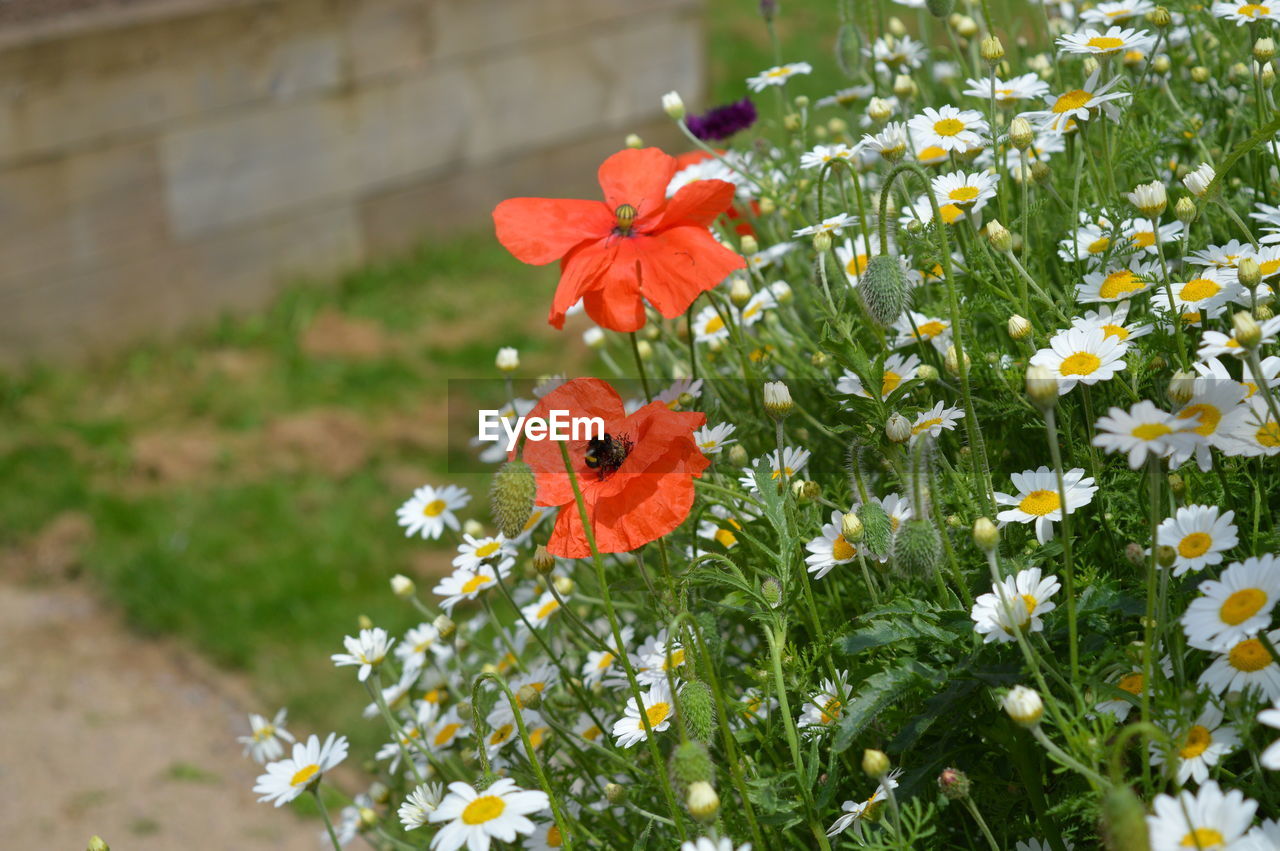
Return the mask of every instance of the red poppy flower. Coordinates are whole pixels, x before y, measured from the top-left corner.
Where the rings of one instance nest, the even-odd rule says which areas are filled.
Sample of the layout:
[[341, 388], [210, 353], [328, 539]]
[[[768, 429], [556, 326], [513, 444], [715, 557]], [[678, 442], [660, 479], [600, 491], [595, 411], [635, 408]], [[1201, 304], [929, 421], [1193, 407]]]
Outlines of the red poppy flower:
[[[709, 464], [697, 446], [691, 432], [705, 424], [705, 414], [673, 411], [657, 400], [627, 416], [622, 400], [608, 383], [591, 377], [571, 380], [542, 398], [528, 416], [548, 418], [550, 411], [567, 411], [569, 417], [600, 417], [604, 422], [606, 441], [577, 440], [566, 444], [600, 552], [621, 552], [633, 550], [672, 531], [686, 519], [694, 500], [694, 481]], [[570, 480], [562, 458], [560, 441], [525, 441], [523, 457], [535, 472], [537, 487], [536, 504], [560, 508], [547, 548], [552, 555], [569, 558], [587, 557], [590, 552]]]
[[561, 278], [550, 310], [549, 323], [561, 329], [566, 311], [581, 298], [588, 315], [600, 326], [622, 332], [636, 331], [645, 324], [644, 299], [669, 319], [682, 315], [701, 292], [712, 289], [733, 271], [746, 266], [743, 258], [718, 243], [708, 229], [716, 217], [731, 207], [735, 186], [720, 180], [698, 180], [682, 188], [668, 201], [665, 190], [678, 167], [676, 159], [655, 148], [623, 150], [606, 159], [597, 173], [605, 202], [569, 199], [513, 198], [498, 204], [493, 214], [498, 240], [520, 261], [538, 266], [561, 259]]

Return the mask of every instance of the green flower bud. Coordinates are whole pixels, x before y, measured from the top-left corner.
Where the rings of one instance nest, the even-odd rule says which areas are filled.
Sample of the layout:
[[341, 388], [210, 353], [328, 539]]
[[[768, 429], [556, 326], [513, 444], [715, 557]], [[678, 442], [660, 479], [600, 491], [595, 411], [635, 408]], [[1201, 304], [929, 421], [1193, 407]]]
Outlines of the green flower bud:
[[699, 680], [691, 680], [684, 685], [679, 694], [678, 701], [679, 710], [683, 715], [689, 735], [702, 742], [707, 743], [711, 741], [716, 729], [716, 717], [711, 690], [707, 684]]
[[923, 518], [913, 518], [903, 522], [894, 543], [893, 555], [896, 563], [901, 569], [910, 574], [927, 576], [932, 574], [942, 556], [942, 545], [940, 533], [930, 520]]
[[1121, 784], [1111, 787], [1104, 796], [1100, 808], [1100, 830], [1106, 851], [1131, 851], [1135, 849], [1145, 849], [1150, 848], [1145, 808], [1142, 802], [1129, 786]]
[[886, 254], [879, 254], [868, 261], [857, 290], [868, 313], [880, 324], [886, 326], [892, 325], [907, 307], [910, 300], [910, 291], [899, 261], [896, 257]]
[[715, 772], [713, 761], [705, 745], [697, 741], [690, 740], [680, 744], [672, 752], [669, 766], [673, 781], [677, 788], [682, 790], [699, 781], [709, 783], [714, 780]]
[[490, 502], [492, 515], [499, 531], [508, 538], [515, 538], [522, 532], [533, 511], [536, 489], [536, 483], [532, 469], [526, 462], [516, 460], [505, 463], [494, 476], [490, 490]]
[[862, 521], [864, 533], [862, 539], [869, 550], [879, 556], [890, 554], [893, 542], [893, 530], [891, 520], [878, 503], [871, 502], [860, 506], [857, 510], [857, 516]]

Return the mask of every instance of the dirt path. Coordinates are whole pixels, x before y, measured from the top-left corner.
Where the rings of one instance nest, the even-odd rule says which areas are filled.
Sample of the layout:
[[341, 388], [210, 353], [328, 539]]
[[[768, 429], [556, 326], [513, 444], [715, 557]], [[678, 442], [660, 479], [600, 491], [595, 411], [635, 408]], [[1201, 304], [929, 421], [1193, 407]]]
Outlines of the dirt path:
[[169, 643], [135, 636], [83, 583], [59, 583], [36, 587], [0, 580], [0, 838], [3, 848], [78, 851], [95, 832], [107, 839], [115, 851], [317, 849], [317, 826], [257, 801], [251, 791], [258, 767], [241, 756], [234, 737], [247, 731], [244, 709], [252, 705], [244, 685]]

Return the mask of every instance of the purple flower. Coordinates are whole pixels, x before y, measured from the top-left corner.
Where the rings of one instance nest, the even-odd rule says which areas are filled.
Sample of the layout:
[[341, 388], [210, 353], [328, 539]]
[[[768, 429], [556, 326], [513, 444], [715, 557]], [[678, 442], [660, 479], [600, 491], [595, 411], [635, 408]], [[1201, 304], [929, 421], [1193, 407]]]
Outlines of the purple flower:
[[763, 18], [767, 21], [771, 21], [774, 17], [776, 13], [778, 4], [776, 0], [760, 0], [759, 5], [760, 12]]
[[704, 141], [718, 141], [727, 139], [739, 131], [749, 128], [756, 121], [757, 111], [752, 101], [748, 97], [739, 101], [713, 108], [701, 116], [689, 115], [686, 119], [686, 124], [691, 134]]

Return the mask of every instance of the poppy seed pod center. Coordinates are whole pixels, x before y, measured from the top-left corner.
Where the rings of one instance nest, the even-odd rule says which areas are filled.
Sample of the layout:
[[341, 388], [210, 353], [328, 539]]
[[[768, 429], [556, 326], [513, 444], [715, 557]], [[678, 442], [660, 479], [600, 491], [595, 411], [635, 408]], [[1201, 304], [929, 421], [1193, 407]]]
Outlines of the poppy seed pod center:
[[637, 210], [633, 205], [624, 203], [616, 208], [615, 212], [616, 226], [617, 232], [623, 235], [630, 235], [632, 229], [637, 215]]

